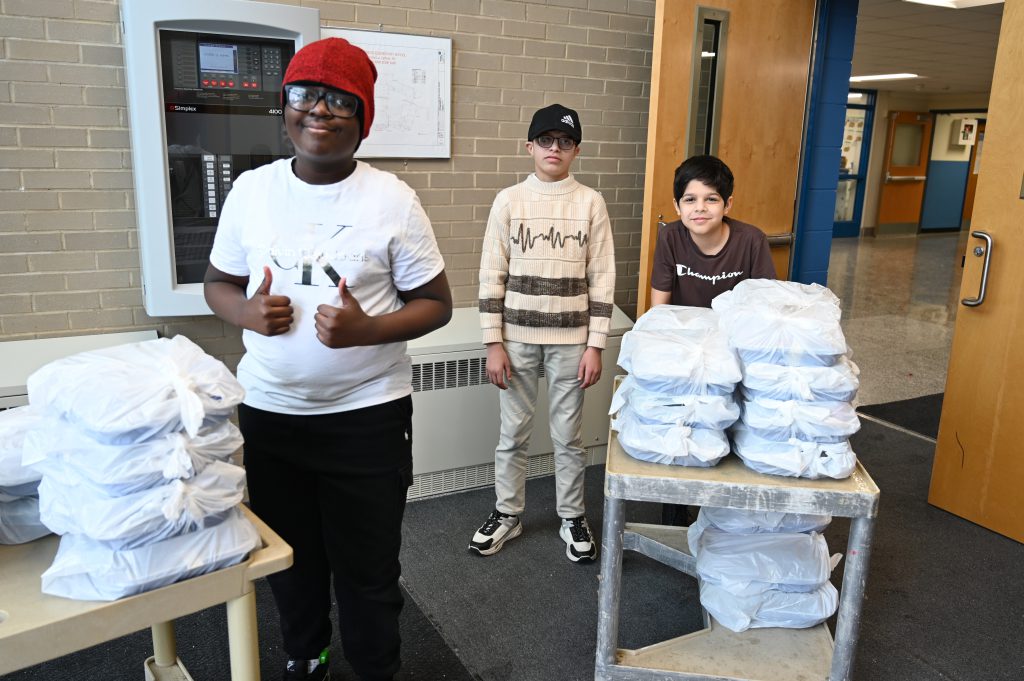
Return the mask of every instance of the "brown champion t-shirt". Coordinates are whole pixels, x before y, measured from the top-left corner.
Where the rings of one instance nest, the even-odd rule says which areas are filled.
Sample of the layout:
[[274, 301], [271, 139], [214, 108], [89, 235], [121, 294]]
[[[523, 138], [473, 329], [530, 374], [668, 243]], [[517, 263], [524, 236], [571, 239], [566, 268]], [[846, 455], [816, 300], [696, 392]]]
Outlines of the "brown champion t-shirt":
[[735, 287], [741, 280], [758, 278], [775, 279], [775, 270], [771, 258], [767, 238], [761, 230], [749, 224], [725, 217], [731, 232], [726, 243], [718, 254], [711, 256], [701, 253], [681, 221], [675, 221], [661, 228], [655, 251], [651, 282], [652, 288], [671, 293], [671, 304], [702, 307], [709, 307], [714, 297]]

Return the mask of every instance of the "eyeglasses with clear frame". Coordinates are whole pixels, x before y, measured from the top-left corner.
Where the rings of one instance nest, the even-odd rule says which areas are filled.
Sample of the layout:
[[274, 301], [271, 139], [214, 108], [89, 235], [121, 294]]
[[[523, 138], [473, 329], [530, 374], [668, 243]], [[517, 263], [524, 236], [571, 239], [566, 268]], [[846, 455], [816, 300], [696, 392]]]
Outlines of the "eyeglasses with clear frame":
[[332, 115], [344, 118], [353, 118], [358, 111], [359, 101], [356, 96], [331, 89], [293, 84], [284, 85], [285, 98], [287, 105], [295, 110], [302, 112], [308, 112], [315, 108], [317, 104], [322, 98], [325, 102], [328, 110]]
[[541, 147], [546, 149], [551, 148], [553, 144], [557, 143], [557, 145], [560, 150], [567, 151], [572, 149], [576, 146], [576, 142], [571, 137], [555, 137], [551, 135], [539, 135], [534, 141]]

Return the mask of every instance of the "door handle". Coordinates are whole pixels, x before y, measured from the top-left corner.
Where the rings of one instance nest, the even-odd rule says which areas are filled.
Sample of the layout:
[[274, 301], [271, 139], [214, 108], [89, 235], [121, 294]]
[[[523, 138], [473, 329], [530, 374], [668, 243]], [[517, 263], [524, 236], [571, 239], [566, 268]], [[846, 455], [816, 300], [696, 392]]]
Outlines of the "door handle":
[[919, 181], [925, 181], [927, 176], [922, 175], [920, 176], [893, 176], [887, 172], [885, 178], [885, 182], [896, 182]]
[[988, 233], [979, 230], [970, 232], [972, 237], [983, 239], [986, 243], [986, 247], [976, 247], [973, 253], [977, 256], [984, 256], [983, 268], [979, 292], [977, 298], [966, 298], [961, 301], [963, 305], [973, 307], [980, 306], [984, 301], [986, 293], [989, 270], [993, 245], [993, 239]]

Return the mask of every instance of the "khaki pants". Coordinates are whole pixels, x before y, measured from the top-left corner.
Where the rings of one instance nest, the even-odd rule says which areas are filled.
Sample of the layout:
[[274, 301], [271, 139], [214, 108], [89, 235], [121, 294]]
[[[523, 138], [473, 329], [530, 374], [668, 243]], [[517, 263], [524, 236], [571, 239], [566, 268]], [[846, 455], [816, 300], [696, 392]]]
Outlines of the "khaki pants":
[[525, 508], [525, 489], [529, 440], [532, 431], [540, 370], [542, 366], [548, 383], [550, 432], [553, 443], [557, 506], [559, 518], [572, 518], [584, 515], [584, 480], [586, 453], [582, 445], [582, 414], [584, 394], [577, 376], [585, 345], [543, 345], [505, 341], [504, 346], [510, 361], [512, 375], [507, 389], [499, 392], [501, 428], [495, 459], [496, 509], [504, 513], [519, 515]]

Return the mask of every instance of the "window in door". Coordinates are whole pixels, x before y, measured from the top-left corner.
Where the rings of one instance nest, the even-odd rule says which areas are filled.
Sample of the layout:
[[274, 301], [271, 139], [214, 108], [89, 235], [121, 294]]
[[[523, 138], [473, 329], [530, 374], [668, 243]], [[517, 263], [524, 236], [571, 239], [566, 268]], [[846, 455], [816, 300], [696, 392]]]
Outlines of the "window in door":
[[690, 120], [688, 130], [688, 155], [717, 154], [724, 58], [728, 20], [728, 12], [703, 7], [698, 9], [693, 72], [691, 91]]

